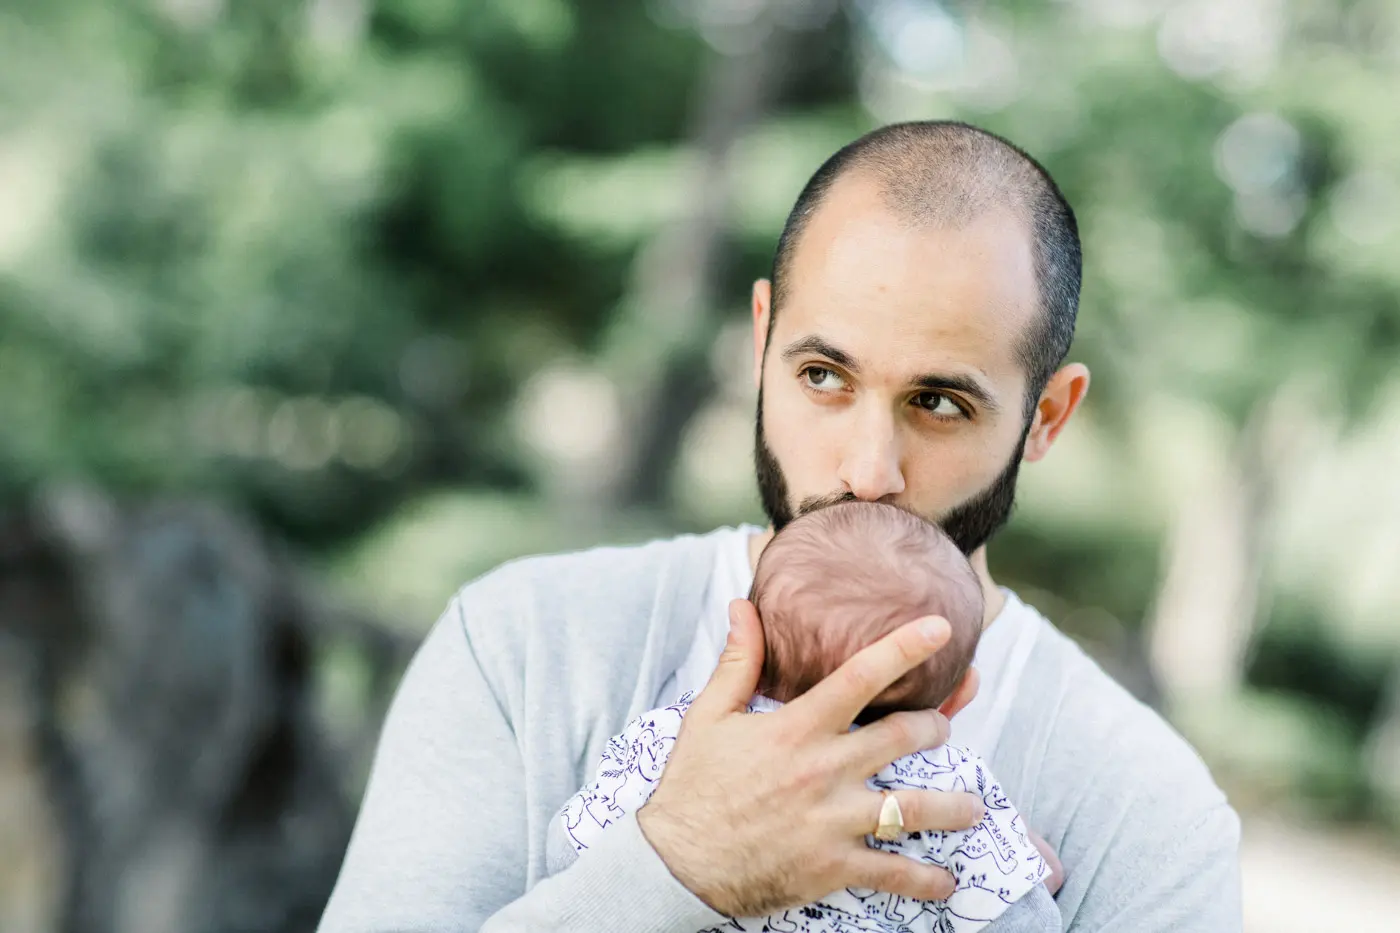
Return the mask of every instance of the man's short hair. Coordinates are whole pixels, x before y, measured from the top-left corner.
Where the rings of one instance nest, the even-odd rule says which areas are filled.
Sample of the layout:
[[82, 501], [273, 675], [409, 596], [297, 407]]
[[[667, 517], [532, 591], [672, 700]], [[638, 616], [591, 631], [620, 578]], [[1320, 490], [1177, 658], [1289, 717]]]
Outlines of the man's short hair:
[[1026, 416], [1029, 420], [1040, 393], [1066, 357], [1073, 339], [1082, 275], [1081, 247], [1074, 213], [1048, 172], [1023, 150], [997, 135], [953, 120], [894, 123], [861, 137], [832, 155], [807, 182], [787, 219], [776, 249], [771, 277], [773, 292], [770, 332], [784, 294], [785, 282], [799, 237], [835, 182], [850, 169], [872, 174], [880, 183], [890, 210], [919, 224], [956, 228], [999, 206], [1024, 218], [1030, 230], [1041, 313], [1023, 335], [1016, 352], [1028, 376]]

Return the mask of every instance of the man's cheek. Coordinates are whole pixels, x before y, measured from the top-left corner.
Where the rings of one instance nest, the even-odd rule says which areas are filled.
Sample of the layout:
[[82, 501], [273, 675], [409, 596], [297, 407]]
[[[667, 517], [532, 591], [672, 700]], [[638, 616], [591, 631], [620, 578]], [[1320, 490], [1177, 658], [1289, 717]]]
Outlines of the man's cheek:
[[789, 491], [795, 505], [813, 496], [825, 496], [841, 491], [842, 486], [836, 460], [816, 438], [802, 438], [783, 463], [789, 484]]
[[789, 399], [777, 398], [769, 403], [765, 418], [765, 431], [769, 444], [785, 471], [799, 467], [794, 458], [801, 454], [804, 438], [813, 436], [820, 427], [814, 419], [803, 417], [805, 413]]
[[947, 441], [921, 450], [917, 449], [907, 451], [904, 463], [906, 486], [911, 497], [925, 501], [929, 505], [952, 504], [981, 489], [994, 478], [996, 473], [978, 469], [977, 452], [964, 449], [954, 442]]

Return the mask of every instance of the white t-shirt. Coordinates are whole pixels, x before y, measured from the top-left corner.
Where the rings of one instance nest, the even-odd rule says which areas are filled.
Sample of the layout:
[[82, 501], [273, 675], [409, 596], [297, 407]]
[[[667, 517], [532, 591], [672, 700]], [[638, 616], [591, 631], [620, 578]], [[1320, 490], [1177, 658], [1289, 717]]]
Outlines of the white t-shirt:
[[668, 705], [686, 692], [698, 694], [713, 673], [727, 639], [729, 627], [728, 606], [732, 600], [748, 597], [753, 581], [753, 571], [749, 561], [748, 543], [752, 535], [763, 534], [763, 528], [746, 524], [731, 528], [723, 528], [713, 534], [716, 540], [715, 559], [692, 646], [685, 660], [658, 700], [658, 705]]
[[[1004, 588], [1005, 603], [1001, 612], [984, 631], [973, 659], [981, 680], [978, 695], [953, 719], [951, 742], [976, 749], [985, 759], [992, 756], [1041, 623], [1037, 613]], [[747, 597], [752, 585], [753, 575], [747, 547], [750, 537], [764, 530], [750, 524], [716, 531], [716, 557], [691, 651], [673, 678], [664, 686], [657, 705], [670, 704], [687, 691], [698, 693], [707, 683], [723, 650], [728, 632], [728, 603], [734, 599]]]

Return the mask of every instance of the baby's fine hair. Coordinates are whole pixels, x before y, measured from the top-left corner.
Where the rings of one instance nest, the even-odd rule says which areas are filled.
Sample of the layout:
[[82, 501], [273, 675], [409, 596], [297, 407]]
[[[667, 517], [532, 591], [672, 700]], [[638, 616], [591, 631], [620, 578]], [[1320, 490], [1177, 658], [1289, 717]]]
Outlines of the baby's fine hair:
[[944, 649], [894, 683], [894, 702], [877, 712], [938, 706], [952, 694], [970, 666], [982, 626], [983, 600], [980, 582], [967, 559], [939, 527], [904, 509], [888, 504], [848, 501], [818, 508], [795, 519], [773, 538], [759, 558], [750, 597], [761, 617], [765, 638], [764, 667], [758, 690], [766, 696], [785, 702], [803, 694], [856, 652], [904, 624], [926, 615], [940, 615], [949, 621], [953, 635]]

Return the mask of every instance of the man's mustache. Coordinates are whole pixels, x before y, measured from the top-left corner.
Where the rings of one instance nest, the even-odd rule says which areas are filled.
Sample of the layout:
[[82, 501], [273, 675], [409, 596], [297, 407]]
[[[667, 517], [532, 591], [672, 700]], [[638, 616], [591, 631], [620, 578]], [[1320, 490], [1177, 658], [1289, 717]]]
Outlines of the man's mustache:
[[[853, 493], [847, 491], [831, 493], [819, 496], [810, 496], [802, 500], [799, 504], [795, 516], [801, 516], [829, 506], [845, 503], [862, 501]], [[926, 517], [904, 506], [889, 502], [894, 507], [900, 509], [926, 521], [932, 521]], [[884, 503], [886, 499], [877, 500]]]
[[839, 492], [818, 496], [809, 496], [800, 502], [797, 511], [797, 515], [803, 515], [825, 507], [841, 503], [858, 501], [857, 497], [851, 492]]

